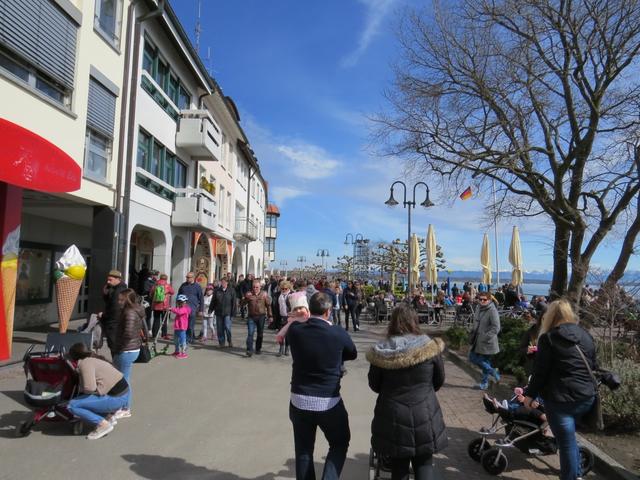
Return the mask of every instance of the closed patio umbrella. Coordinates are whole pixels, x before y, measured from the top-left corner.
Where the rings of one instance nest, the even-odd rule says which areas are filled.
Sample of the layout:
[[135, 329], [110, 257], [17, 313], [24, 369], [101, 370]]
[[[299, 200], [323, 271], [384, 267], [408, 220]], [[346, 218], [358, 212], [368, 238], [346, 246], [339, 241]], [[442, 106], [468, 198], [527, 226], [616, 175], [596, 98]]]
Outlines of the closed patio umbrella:
[[427, 258], [426, 269], [426, 275], [427, 281], [432, 287], [437, 284], [436, 248], [436, 241], [434, 227], [430, 224], [428, 228], [427, 236], [426, 241], [426, 254]]
[[491, 285], [492, 278], [491, 267], [491, 262], [489, 242], [488, 236], [485, 232], [483, 239], [481, 254], [482, 280], [482, 284]]
[[522, 258], [521, 245], [518, 227], [514, 226], [512, 233], [512, 238], [509, 253], [509, 261], [513, 267], [512, 272], [512, 278], [511, 283], [515, 286], [520, 286], [523, 282]]
[[414, 287], [419, 285], [420, 281], [420, 274], [419, 276], [420, 268], [420, 247], [418, 239], [416, 234], [413, 234], [411, 238], [412, 263], [411, 268], [411, 282]]

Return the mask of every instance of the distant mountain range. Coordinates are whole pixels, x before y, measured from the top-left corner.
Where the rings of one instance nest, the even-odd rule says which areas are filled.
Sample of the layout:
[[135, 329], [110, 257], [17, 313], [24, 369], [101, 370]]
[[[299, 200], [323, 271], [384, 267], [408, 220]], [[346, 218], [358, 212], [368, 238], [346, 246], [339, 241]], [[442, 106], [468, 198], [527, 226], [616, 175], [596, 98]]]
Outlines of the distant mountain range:
[[[545, 270], [546, 271], [532, 271], [524, 273], [524, 279], [525, 283], [550, 283], [554, 272]], [[464, 281], [469, 281], [478, 282], [482, 275], [482, 271], [467, 271], [453, 270], [449, 276], [451, 280]], [[635, 270], [631, 270], [626, 272], [623, 278], [623, 283], [632, 282], [638, 282], [640, 279], [640, 271]], [[507, 283], [511, 277], [511, 270], [506, 271], [500, 271], [500, 283]], [[598, 278], [593, 277], [588, 280], [595, 283], [605, 279], [608, 272], [604, 271]], [[446, 280], [447, 272], [442, 270], [439, 274], [440, 281]], [[493, 281], [496, 282], [497, 278], [496, 273], [492, 272]]]

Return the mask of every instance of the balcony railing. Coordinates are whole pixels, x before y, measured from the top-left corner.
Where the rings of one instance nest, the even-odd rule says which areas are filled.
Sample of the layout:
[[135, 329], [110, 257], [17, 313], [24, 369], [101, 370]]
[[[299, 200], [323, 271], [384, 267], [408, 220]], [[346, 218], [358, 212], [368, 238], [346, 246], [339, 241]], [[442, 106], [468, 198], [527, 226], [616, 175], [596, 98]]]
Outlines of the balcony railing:
[[198, 230], [214, 231], [216, 227], [217, 205], [213, 196], [205, 190], [192, 188], [176, 189], [176, 195], [174, 205], [174, 210], [172, 216], [172, 225], [179, 227], [186, 227]]
[[255, 241], [258, 237], [258, 229], [256, 223], [252, 220], [245, 217], [236, 218], [234, 236], [235, 240], [244, 240]]
[[196, 160], [215, 160], [220, 161], [222, 153], [222, 134], [220, 129], [213, 118], [207, 110], [181, 110], [176, 137], [176, 146], [183, 149], [192, 157]]

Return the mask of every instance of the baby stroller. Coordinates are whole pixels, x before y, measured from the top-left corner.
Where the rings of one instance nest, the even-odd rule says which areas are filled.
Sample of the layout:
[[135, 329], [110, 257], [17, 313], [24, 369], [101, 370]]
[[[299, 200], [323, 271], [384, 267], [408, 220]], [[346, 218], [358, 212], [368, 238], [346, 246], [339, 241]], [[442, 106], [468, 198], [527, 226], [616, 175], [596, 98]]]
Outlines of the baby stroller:
[[34, 426], [43, 420], [52, 421], [65, 421], [72, 422], [73, 433], [79, 436], [82, 432], [82, 422], [74, 420], [73, 416], [67, 409], [68, 402], [78, 394], [78, 375], [73, 365], [64, 358], [64, 349], [57, 351], [33, 352], [33, 344], [24, 355], [24, 371], [27, 379], [24, 394], [24, 400], [34, 411], [33, 417], [29, 420], [20, 422], [15, 429], [16, 436], [21, 437], [28, 435]]
[[[528, 455], [556, 455], [558, 447], [555, 438], [545, 436], [544, 434], [547, 424], [538, 422], [532, 415], [518, 411], [511, 411], [504, 401], [502, 405], [486, 394], [482, 397], [485, 410], [494, 417], [490, 428], [482, 428], [478, 433], [482, 436], [471, 441], [468, 446], [468, 454], [472, 459], [481, 463], [483, 467], [489, 474], [498, 475], [504, 472], [508, 467], [508, 459], [503, 450], [515, 448]], [[582, 474], [585, 475], [593, 468], [594, 462], [593, 454], [586, 448], [579, 446]], [[489, 439], [490, 436], [498, 436], [493, 445]], [[498, 434], [504, 429], [504, 437]]]

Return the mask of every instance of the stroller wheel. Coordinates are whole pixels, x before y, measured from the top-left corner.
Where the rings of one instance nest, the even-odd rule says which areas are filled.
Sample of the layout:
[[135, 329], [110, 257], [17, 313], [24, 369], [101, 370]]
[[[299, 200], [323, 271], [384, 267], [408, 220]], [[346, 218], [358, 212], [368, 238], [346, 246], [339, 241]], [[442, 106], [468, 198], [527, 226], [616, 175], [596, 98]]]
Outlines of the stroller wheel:
[[84, 428], [82, 421], [77, 421], [72, 424], [73, 432], [73, 434], [77, 436], [82, 435], [83, 431], [83, 426]]
[[506, 456], [501, 449], [493, 447], [487, 450], [482, 454], [481, 459], [481, 463], [484, 469], [490, 474], [494, 475], [498, 475], [502, 473], [507, 469], [508, 465], [508, 461]]
[[487, 450], [491, 448], [489, 441], [485, 437], [481, 437], [473, 440], [469, 443], [468, 448], [468, 454], [474, 461], [479, 462], [481, 461], [482, 454]]
[[594, 457], [592, 452], [583, 446], [579, 446], [580, 464], [581, 469], [582, 473], [582, 476], [586, 476], [592, 469], [594, 465]]
[[14, 431], [16, 437], [24, 437], [28, 435], [31, 431], [32, 428], [34, 424], [33, 420], [28, 420], [30, 421], [22, 421], [17, 425], [16, 426]]

